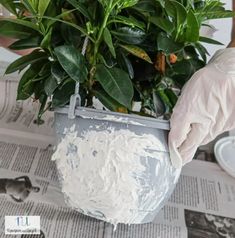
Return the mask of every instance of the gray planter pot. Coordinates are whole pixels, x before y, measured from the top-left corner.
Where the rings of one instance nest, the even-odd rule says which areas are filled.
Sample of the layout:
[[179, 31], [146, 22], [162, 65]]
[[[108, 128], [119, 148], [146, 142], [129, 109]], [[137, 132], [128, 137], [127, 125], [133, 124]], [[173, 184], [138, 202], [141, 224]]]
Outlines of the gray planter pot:
[[[169, 152], [167, 143], [167, 139], [169, 128], [169, 123], [166, 121], [133, 115], [129, 115], [118, 113], [97, 110], [79, 107], [75, 110], [76, 118], [73, 120], [68, 119], [68, 108], [64, 108], [55, 112], [55, 126], [58, 137], [58, 142], [60, 142], [66, 135], [65, 129], [74, 126], [78, 137], [82, 137], [84, 132], [92, 130], [101, 131], [111, 127], [115, 130], [128, 130], [138, 135], [149, 134], [159, 139], [161, 144], [161, 152], [158, 147], [154, 153], [162, 156], [162, 152], [164, 155], [164, 159], [154, 158], [143, 158], [143, 162], [146, 169], [146, 176], [149, 187], [153, 190], [153, 195], [146, 198], [145, 193], [150, 191], [146, 191], [139, 194], [139, 204], [138, 219], [133, 219], [130, 223], [135, 224], [148, 223], [153, 221], [159, 211], [168, 200], [174, 189], [180, 175], [181, 169], [175, 169], [171, 164], [169, 156]], [[101, 220], [108, 221], [104, 215], [97, 211], [97, 213], [86, 211], [78, 204], [76, 206], [76, 201], [71, 200], [70, 194], [65, 194], [66, 201], [69, 206], [78, 211]], [[66, 177], [61, 170], [59, 166], [57, 166], [59, 171], [62, 190], [66, 183]], [[125, 223], [125, 220], [121, 220], [117, 223]], [[74, 181], [74, 188], [80, 189], [76, 187], [76, 181]], [[93, 180], [97, 180], [95, 176]]]

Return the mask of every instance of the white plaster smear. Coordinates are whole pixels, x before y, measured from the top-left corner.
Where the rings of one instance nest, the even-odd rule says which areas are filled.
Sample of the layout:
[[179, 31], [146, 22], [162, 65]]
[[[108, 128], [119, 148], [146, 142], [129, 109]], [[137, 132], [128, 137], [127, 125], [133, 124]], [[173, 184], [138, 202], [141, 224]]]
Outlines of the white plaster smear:
[[89, 117], [90, 116], [78, 115], [81, 117], [85, 119], [93, 119], [100, 120], [105, 121], [103, 120], [110, 121], [124, 123], [130, 124], [133, 125], [144, 126], [144, 124], [140, 123], [130, 119], [130, 118], [111, 115], [109, 115], [102, 117], [95, 116]]
[[[180, 170], [175, 174], [175, 170], [169, 169], [170, 165], [168, 155], [162, 143], [157, 138], [150, 134], [138, 135], [129, 130], [114, 130], [112, 127], [103, 131], [92, 130], [84, 132], [79, 138], [74, 130], [75, 127], [66, 131], [65, 136], [62, 140], [53, 156], [53, 160], [57, 160], [57, 167], [62, 177], [62, 190], [65, 194], [69, 205], [75, 209], [85, 214], [96, 218], [101, 219], [116, 225], [120, 223], [130, 224], [135, 223], [141, 223], [148, 213], [156, 209], [165, 197], [170, 187], [174, 185], [175, 181], [179, 176]], [[154, 175], [161, 173], [161, 178], [156, 181], [151, 181], [149, 160], [160, 160], [154, 168]], [[172, 176], [170, 183], [166, 176]]]

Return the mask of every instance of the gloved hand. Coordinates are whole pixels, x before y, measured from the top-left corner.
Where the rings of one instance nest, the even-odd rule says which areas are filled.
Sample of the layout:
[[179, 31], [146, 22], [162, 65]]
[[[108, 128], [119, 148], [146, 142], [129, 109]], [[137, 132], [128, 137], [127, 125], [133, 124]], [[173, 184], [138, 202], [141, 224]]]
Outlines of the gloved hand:
[[169, 144], [171, 159], [174, 166], [178, 168], [184, 165], [192, 160], [198, 147], [208, 143], [214, 139], [220, 134], [224, 132], [235, 128], [235, 48], [227, 48], [216, 52], [216, 53], [207, 66], [195, 73], [183, 89], [182, 93], [174, 109], [170, 124], [171, 124], [171, 130], [169, 136]]

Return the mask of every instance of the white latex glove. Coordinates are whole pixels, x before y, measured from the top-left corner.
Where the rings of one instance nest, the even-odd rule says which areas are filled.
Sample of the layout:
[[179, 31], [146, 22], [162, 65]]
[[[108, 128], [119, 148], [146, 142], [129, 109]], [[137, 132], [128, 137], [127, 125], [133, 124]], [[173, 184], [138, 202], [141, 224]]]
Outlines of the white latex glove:
[[177, 168], [184, 165], [192, 160], [198, 147], [208, 143], [214, 139], [220, 134], [235, 128], [235, 48], [228, 48], [217, 51], [207, 66], [195, 73], [188, 83], [185, 86], [175, 108], [174, 108], [171, 120], [171, 130], [169, 136], [169, 145], [172, 163]]

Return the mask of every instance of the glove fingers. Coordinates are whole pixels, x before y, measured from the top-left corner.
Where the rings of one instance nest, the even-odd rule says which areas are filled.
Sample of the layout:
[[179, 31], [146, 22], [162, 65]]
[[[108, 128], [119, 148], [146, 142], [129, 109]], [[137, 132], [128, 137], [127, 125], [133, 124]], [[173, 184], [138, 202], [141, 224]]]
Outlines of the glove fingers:
[[181, 156], [183, 159], [182, 166], [186, 165], [187, 163], [191, 162], [195, 155], [197, 151], [198, 147], [199, 146], [194, 146], [191, 150], [187, 151], [184, 151], [186, 152], [181, 155]]
[[[181, 168], [182, 166], [182, 159], [179, 153], [177, 148], [181, 145], [186, 138], [188, 133], [190, 130], [190, 120], [185, 117], [185, 114], [183, 117], [182, 114], [178, 114], [174, 113], [171, 119], [171, 129], [169, 135], [169, 144], [170, 156], [172, 163], [175, 168]], [[179, 121], [180, 123], [180, 124], [178, 123]]]
[[178, 150], [173, 141], [170, 141], [169, 144], [170, 158], [173, 166], [178, 169], [182, 168], [183, 162], [181, 156], [178, 151]]
[[[191, 120], [184, 115], [182, 114], [174, 113], [176, 114], [173, 114], [170, 122], [171, 126], [171, 129], [169, 135], [169, 143], [174, 142], [175, 147], [179, 147], [185, 140], [191, 128], [190, 129], [190, 124]], [[180, 125], [179, 123], [180, 121]]]
[[208, 134], [208, 126], [197, 123], [195, 123], [191, 125], [191, 129], [187, 136], [186, 140], [185, 140], [179, 148], [179, 152], [182, 158], [183, 162], [183, 164], [187, 163], [192, 160], [194, 155], [195, 155], [197, 149], [201, 144], [205, 138]]

